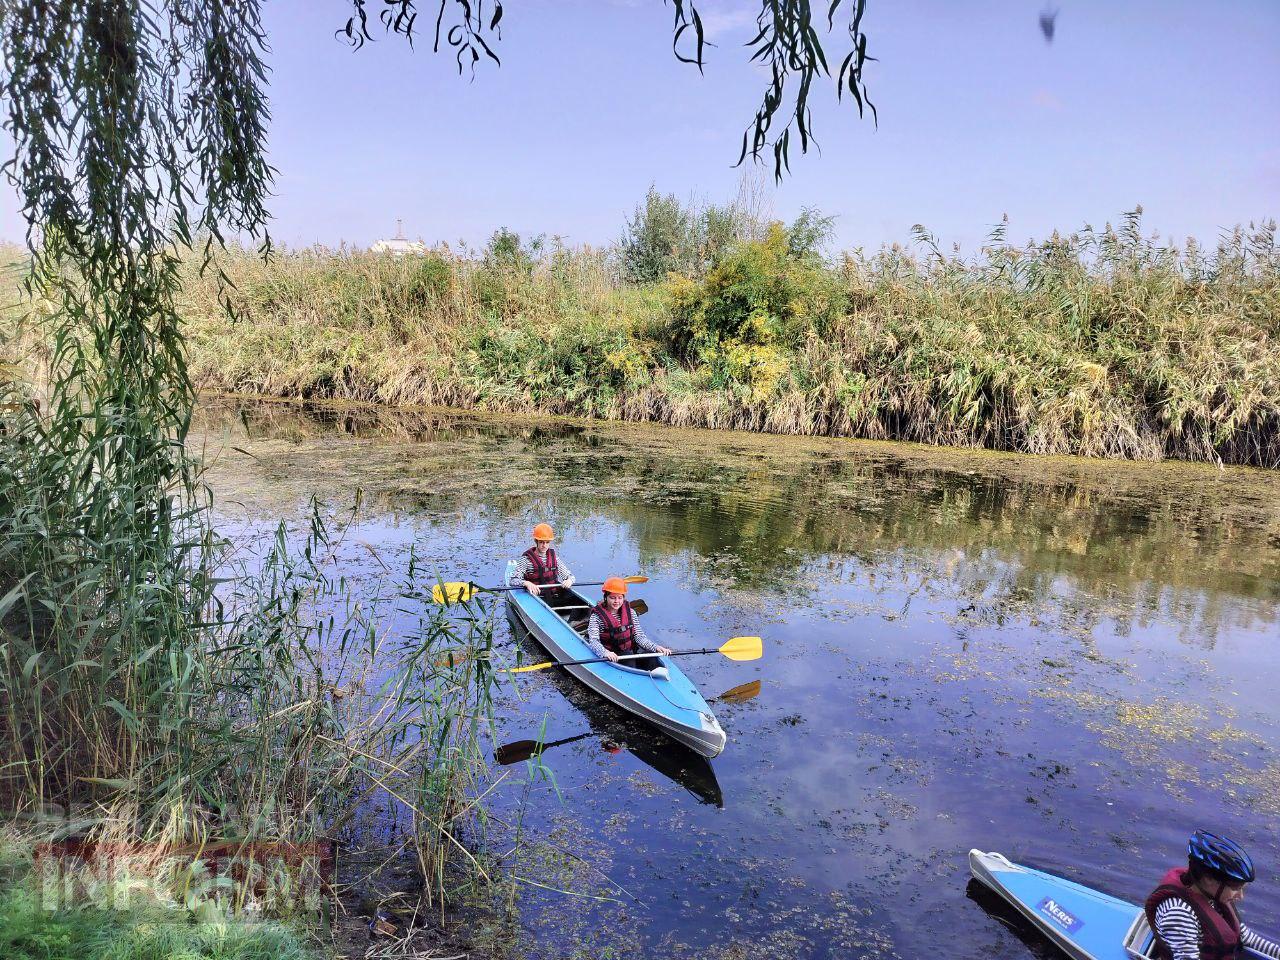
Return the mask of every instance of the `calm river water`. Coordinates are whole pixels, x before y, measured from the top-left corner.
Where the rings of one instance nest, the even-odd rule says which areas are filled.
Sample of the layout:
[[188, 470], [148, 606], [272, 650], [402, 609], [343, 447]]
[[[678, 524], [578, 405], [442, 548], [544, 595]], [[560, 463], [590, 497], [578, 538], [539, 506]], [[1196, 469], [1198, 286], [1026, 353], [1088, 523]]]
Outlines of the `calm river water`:
[[[710, 646], [737, 634], [761, 634], [766, 656], [755, 664], [689, 657], [682, 666], [708, 698], [757, 679], [761, 692], [747, 702], [714, 705], [730, 743], [710, 764], [625, 718], [555, 672], [523, 675], [503, 693], [495, 745], [545, 735], [554, 785], [516, 764], [491, 798], [495, 813], [521, 817], [528, 844], [512, 929], [488, 931], [537, 956], [679, 957], [1054, 957], [1051, 948], [968, 884], [967, 850], [989, 849], [1134, 900], [1143, 898], [1166, 867], [1185, 857], [1185, 836], [1201, 826], [1239, 838], [1261, 867], [1243, 914], [1258, 928], [1280, 931], [1280, 478], [1255, 471], [1021, 457], [890, 444], [809, 440], [435, 412], [216, 405], [202, 420], [220, 512], [240, 533], [281, 518], [300, 525], [313, 495], [337, 513], [364, 499], [344, 548], [348, 574], [357, 584], [415, 553], [447, 578], [499, 583], [506, 560], [523, 550], [536, 520], [554, 524], [561, 554], [582, 581], [642, 572], [646, 630], [669, 647]], [[500, 618], [502, 649], [526, 643]]]

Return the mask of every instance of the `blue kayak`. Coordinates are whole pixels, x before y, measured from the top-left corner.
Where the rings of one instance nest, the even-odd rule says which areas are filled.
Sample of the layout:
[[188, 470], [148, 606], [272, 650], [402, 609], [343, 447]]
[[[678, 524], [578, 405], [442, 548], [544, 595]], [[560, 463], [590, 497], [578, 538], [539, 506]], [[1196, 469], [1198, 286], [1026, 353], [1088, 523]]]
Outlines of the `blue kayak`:
[[[565, 666], [565, 670], [611, 703], [647, 721], [679, 742], [708, 758], [717, 756], [724, 748], [727, 738], [703, 696], [671, 658], [660, 657], [663, 670], [651, 672], [608, 662]], [[554, 608], [541, 596], [536, 597], [524, 590], [512, 590], [507, 595], [512, 613], [537, 641], [560, 663], [595, 657], [584, 637], [586, 618], [594, 602], [575, 590], [558, 590]]]
[[[1152, 956], [1154, 938], [1141, 907], [1063, 878], [1014, 863], [998, 853], [985, 853], [976, 849], [969, 852], [970, 871], [977, 880], [998, 894], [1069, 956], [1078, 960], [1138, 960]], [[1244, 951], [1247, 957], [1262, 957], [1253, 951]]]

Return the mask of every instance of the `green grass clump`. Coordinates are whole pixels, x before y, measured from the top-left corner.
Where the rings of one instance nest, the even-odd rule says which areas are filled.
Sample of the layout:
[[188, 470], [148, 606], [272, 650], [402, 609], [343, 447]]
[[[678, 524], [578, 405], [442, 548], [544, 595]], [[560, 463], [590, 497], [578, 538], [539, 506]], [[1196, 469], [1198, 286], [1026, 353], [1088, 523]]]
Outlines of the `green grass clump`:
[[284, 922], [200, 911], [204, 914], [200, 919], [188, 911], [151, 903], [134, 902], [128, 910], [74, 907], [51, 910], [42, 902], [36, 875], [32, 870], [32, 839], [12, 830], [0, 830], [0, 956], [8, 960], [317, 960], [322, 954], [302, 931]]
[[279, 922], [237, 919], [221, 922], [200, 922], [153, 909], [124, 911], [91, 909], [44, 910], [35, 892], [22, 885], [0, 891], [0, 955], [9, 960], [314, 960], [320, 956], [295, 930]]

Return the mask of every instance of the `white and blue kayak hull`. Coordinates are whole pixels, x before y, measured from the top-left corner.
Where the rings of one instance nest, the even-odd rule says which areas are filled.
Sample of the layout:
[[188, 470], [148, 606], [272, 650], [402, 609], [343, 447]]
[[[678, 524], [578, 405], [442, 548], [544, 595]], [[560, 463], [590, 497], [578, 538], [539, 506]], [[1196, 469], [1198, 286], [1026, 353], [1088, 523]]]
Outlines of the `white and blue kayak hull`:
[[[715, 757], [724, 749], [727, 737], [702, 695], [671, 658], [661, 657], [667, 676], [656, 677], [645, 671], [613, 663], [576, 664], [564, 667], [566, 671], [606, 700], [646, 721], [705, 757]], [[508, 592], [509, 608], [522, 626], [560, 663], [596, 656], [582, 637], [542, 599], [522, 590]], [[576, 591], [569, 591], [580, 599], [584, 614], [593, 602]]]
[[[969, 852], [971, 871], [975, 879], [997, 893], [1065, 953], [1076, 960], [1141, 960], [1152, 956], [1154, 938], [1141, 907], [1063, 878], [1014, 863], [999, 853], [985, 853], [976, 849]], [[1261, 957], [1253, 951], [1245, 951], [1245, 957]]]
[[1139, 918], [1146, 920], [1137, 906], [1062, 878], [1013, 863], [1000, 854], [971, 850], [969, 856], [971, 871], [976, 879], [997, 893], [1069, 956], [1078, 960], [1129, 960], [1146, 955], [1141, 952], [1131, 953], [1127, 943]]

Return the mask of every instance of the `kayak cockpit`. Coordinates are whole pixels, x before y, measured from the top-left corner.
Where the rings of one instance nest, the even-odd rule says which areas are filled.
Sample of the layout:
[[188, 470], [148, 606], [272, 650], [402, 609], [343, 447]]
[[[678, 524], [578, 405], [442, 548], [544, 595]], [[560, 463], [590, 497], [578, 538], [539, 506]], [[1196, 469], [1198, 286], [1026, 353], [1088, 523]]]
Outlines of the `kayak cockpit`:
[[1124, 945], [1126, 952], [1131, 960], [1147, 960], [1155, 955], [1155, 936], [1149, 925], [1145, 911], [1139, 913], [1135, 918], [1125, 938]]
[[[595, 607], [580, 594], [570, 589], [559, 588], [553, 591], [544, 591], [553, 595], [539, 597], [549, 610], [562, 620], [580, 637], [585, 640], [591, 611]], [[651, 664], [647, 667], [624, 663], [609, 664], [612, 668], [630, 673], [649, 676], [659, 680], [668, 680], [669, 676], [665, 661], [656, 654], [644, 662]]]

